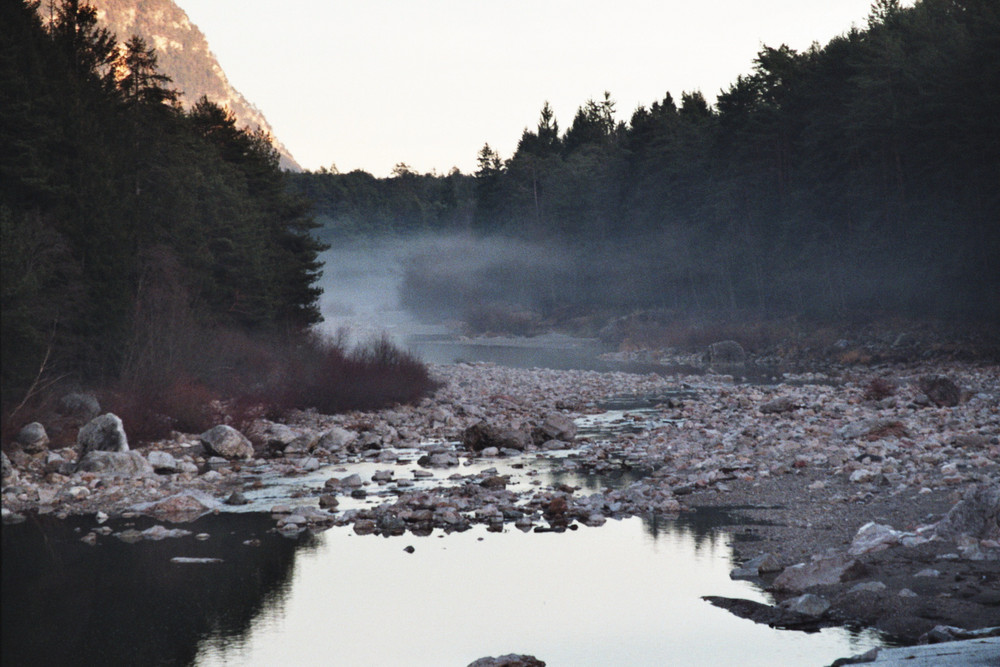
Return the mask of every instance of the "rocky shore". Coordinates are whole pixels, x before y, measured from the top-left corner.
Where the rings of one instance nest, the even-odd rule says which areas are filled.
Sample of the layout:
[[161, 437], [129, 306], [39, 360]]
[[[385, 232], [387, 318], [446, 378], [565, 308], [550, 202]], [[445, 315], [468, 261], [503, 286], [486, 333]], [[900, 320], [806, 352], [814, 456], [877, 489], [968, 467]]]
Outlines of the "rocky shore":
[[[744, 359], [731, 358], [736, 349], [720, 346], [697, 375], [607, 373], [506, 368], [486, 363], [433, 366], [442, 388], [418, 405], [332, 416], [301, 412], [280, 423], [259, 420], [239, 431], [228, 425], [131, 449], [121, 422], [81, 397], [74, 399], [81, 432], [75, 447], [50, 449], [45, 424], [29, 424], [5, 450], [3, 465], [3, 520], [16, 522], [28, 513], [92, 514], [102, 523], [109, 517], [146, 514], [166, 523], [183, 523], [208, 512], [259, 510], [273, 513], [276, 530], [288, 536], [349, 524], [357, 534], [399, 535], [462, 530], [481, 523], [493, 530], [561, 531], [635, 515], [672, 514], [723, 505], [747, 520], [729, 528], [740, 564], [732, 576], [756, 579], [773, 593], [778, 605], [761, 609], [726, 600], [711, 601], [762, 622], [805, 629], [847, 623], [878, 627], [902, 642], [941, 641], [1000, 624], [1000, 367], [956, 362], [894, 363], [875, 367], [829, 366], [822, 372], [779, 374], [771, 384], [740, 383]], [[160, 525], [152, 532], [119, 539], [163, 539], [180, 529]], [[99, 526], [80, 539], [95, 544], [113, 530]]]

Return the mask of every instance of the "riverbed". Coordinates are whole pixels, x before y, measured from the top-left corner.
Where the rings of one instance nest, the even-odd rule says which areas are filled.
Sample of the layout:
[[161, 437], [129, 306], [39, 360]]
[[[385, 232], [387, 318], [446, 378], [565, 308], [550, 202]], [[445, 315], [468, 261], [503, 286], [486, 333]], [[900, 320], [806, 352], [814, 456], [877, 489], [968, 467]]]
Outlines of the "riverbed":
[[[712, 606], [703, 595], [773, 603], [764, 580], [733, 581], [729, 572], [760, 549], [755, 541], [768, 528], [752, 518], [777, 497], [790, 509], [779, 540], [768, 544], [786, 565], [850, 539], [877, 498], [887, 502], [872, 519], [911, 522], [927, 517], [901, 511], [935, 496], [944, 508], [947, 494], [995, 472], [997, 369], [962, 367], [955, 376], [971, 395], [953, 410], [921, 404], [915, 379], [925, 368], [895, 368], [899, 389], [892, 405], [863, 402], [863, 379], [815, 374], [768, 386], [738, 383], [732, 376], [518, 369], [493, 364], [465, 363], [433, 367], [443, 388], [422, 406], [331, 418], [308, 413], [291, 422], [297, 432], [340, 426], [379, 434], [378, 448], [324, 454], [310, 467], [308, 457], [282, 457], [137, 480], [105, 524], [93, 515], [110, 486], [93, 477], [50, 487], [39, 476], [11, 501], [41, 511], [4, 528], [4, 664], [329, 664], [466, 664], [483, 655], [530, 653], [552, 665], [609, 664], [824, 664], [889, 641], [877, 632], [830, 628], [813, 633], [771, 629]], [[528, 427], [553, 410], [574, 415], [579, 440], [562, 449], [480, 456], [462, 450], [456, 437], [482, 417]], [[200, 490], [210, 512], [194, 523], [173, 524], [127, 509], [131, 493], [159, 498], [193, 487]], [[453, 502], [457, 491], [478, 493], [452, 527], [412, 523], [392, 537], [361, 533], [394, 531], [423, 487], [435, 502]], [[326, 481], [358, 474], [363, 495], [336, 488], [341, 505], [328, 513], [316, 509]], [[428, 470], [416, 460], [437, 448], [454, 453], [457, 464]], [[300, 507], [325, 515], [325, 522], [277, 530]], [[901, 426], [880, 439], [864, 438], [857, 426], [876, 427], [889, 415], [897, 415]], [[88, 497], [75, 506], [58, 491], [85, 482]], [[146, 529], [191, 533], [158, 540], [135, 536]], [[235, 485], [246, 493], [247, 506], [221, 502]], [[836, 541], [818, 524], [836, 506]], [[568, 512], [555, 518], [548, 511], [561, 498]], [[957, 436], [984, 449], [950, 447]], [[176, 442], [178, 456], [197, 439]], [[805, 515], [795, 498], [811, 499]], [[483, 487], [498, 482], [507, 496]], [[774, 483], [776, 494], [754, 496]], [[90, 514], [57, 518], [90, 507]], [[390, 480], [372, 479], [388, 469]]]

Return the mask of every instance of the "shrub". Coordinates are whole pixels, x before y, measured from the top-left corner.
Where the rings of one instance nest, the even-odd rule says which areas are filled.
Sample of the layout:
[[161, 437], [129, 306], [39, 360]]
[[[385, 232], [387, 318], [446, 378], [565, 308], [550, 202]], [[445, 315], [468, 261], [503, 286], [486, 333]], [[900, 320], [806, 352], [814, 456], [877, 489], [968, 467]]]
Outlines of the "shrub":
[[865, 386], [864, 399], [871, 401], [879, 401], [894, 395], [896, 388], [891, 382], [883, 378], [874, 378]]

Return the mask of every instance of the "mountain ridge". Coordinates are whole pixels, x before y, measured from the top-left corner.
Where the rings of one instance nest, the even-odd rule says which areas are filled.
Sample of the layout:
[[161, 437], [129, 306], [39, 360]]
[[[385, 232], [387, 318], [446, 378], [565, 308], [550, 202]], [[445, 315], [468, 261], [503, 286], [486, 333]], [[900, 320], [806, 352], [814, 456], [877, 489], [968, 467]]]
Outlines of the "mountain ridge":
[[[216, 57], [211, 51], [206, 37], [173, 0], [85, 0], [97, 10], [98, 20], [122, 42], [135, 34], [141, 37], [155, 50], [161, 72], [170, 77], [184, 107], [188, 108], [204, 96], [233, 112], [239, 126], [265, 130], [271, 137], [272, 143], [279, 154], [281, 168], [293, 171], [303, 170], [287, 148], [279, 141], [264, 114], [231, 85]], [[38, 11], [45, 13], [48, 5], [43, 4]]]

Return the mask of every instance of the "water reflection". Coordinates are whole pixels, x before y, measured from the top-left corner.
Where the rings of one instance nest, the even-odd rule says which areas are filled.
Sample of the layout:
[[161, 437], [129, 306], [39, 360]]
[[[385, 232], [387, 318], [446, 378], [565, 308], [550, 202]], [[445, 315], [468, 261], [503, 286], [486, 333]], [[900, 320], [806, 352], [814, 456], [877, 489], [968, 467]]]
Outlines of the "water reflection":
[[[2, 652], [4, 665], [180, 665], [193, 663], [199, 642], [207, 636], [241, 636], [264, 610], [280, 609], [289, 592], [288, 583], [293, 573], [296, 552], [316, 547], [315, 540], [306, 539], [297, 544], [267, 532], [274, 523], [263, 515], [206, 516], [185, 528], [195, 533], [210, 533], [210, 539], [203, 541], [190, 537], [127, 544], [112, 536], [102, 536], [97, 547], [82, 543], [79, 537], [97, 526], [91, 517], [63, 521], [47, 516], [34, 516], [22, 524], [2, 527]], [[169, 561], [175, 556], [223, 558], [222, 564], [174, 564]], [[141, 530], [154, 522], [140, 519], [133, 526]], [[260, 539], [260, 546], [245, 546], [244, 540]]]
[[[701, 511], [676, 519], [638, 518], [557, 534], [490, 533], [480, 527], [459, 534], [393, 538], [357, 537], [347, 527], [293, 541], [268, 532], [273, 524], [269, 516], [254, 514], [208, 516], [187, 528], [212, 535], [206, 542], [192, 537], [128, 545], [108, 535], [95, 548], [79, 542], [80, 535], [96, 526], [91, 518], [62, 522], [43, 517], [3, 529], [3, 664], [204, 665], [350, 664], [355, 665], [464, 665], [481, 656], [515, 652], [533, 653], [552, 665], [663, 664], [824, 664], [879, 643], [875, 635], [832, 629], [813, 635], [777, 631], [737, 618], [700, 600], [703, 594], [766, 600], [763, 593], [747, 582], [730, 581], [730, 536], [717, 528], [720, 517]], [[169, 561], [174, 555], [223, 558], [222, 564], [176, 565]], [[151, 522], [135, 521], [140, 530]]]

